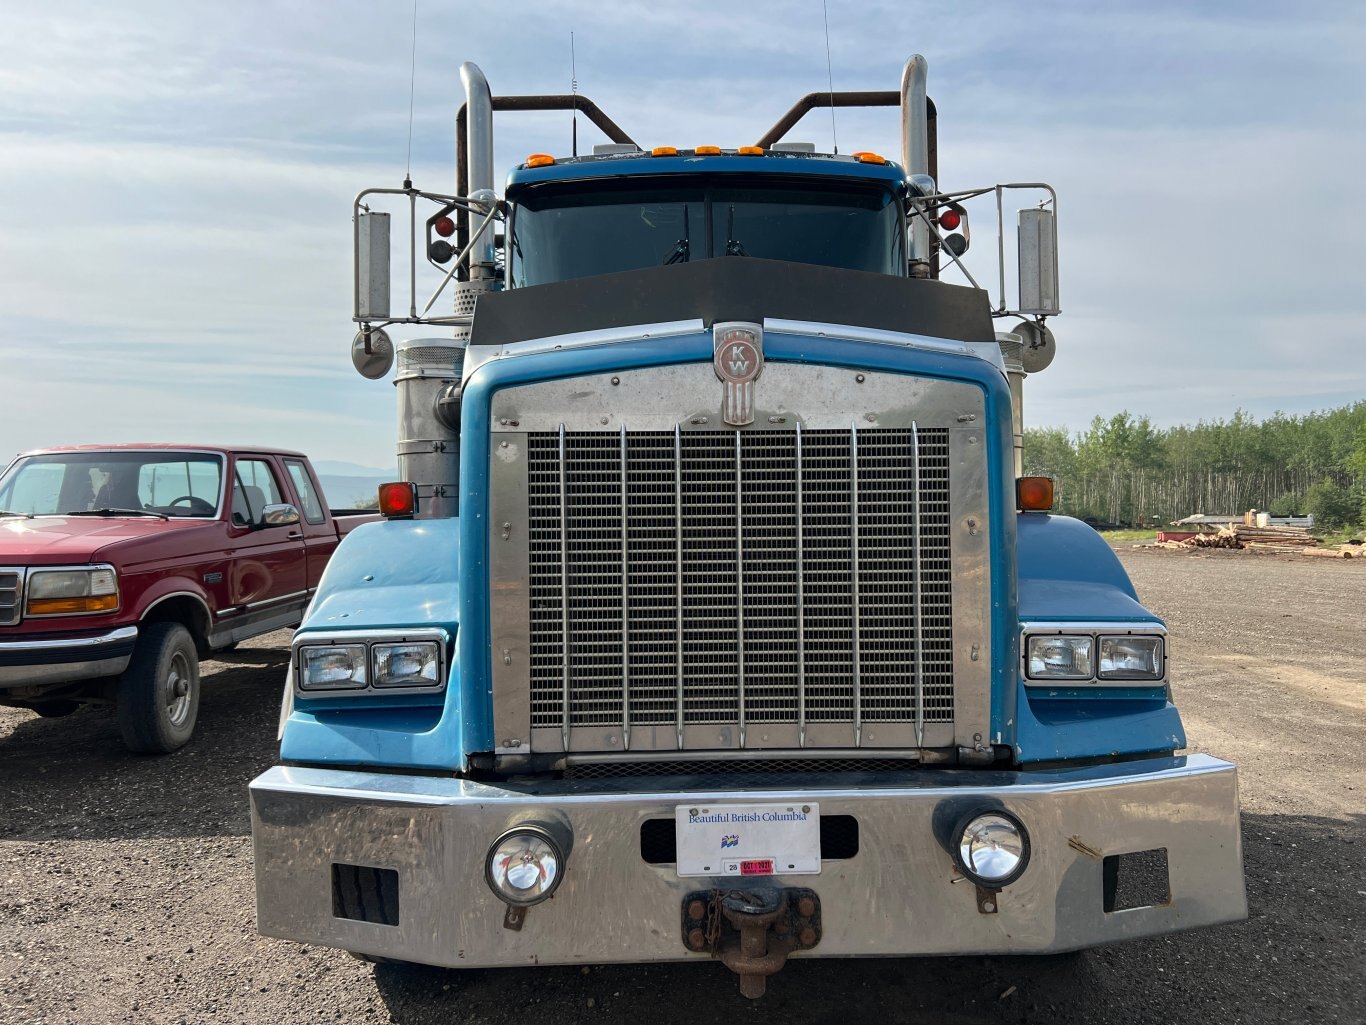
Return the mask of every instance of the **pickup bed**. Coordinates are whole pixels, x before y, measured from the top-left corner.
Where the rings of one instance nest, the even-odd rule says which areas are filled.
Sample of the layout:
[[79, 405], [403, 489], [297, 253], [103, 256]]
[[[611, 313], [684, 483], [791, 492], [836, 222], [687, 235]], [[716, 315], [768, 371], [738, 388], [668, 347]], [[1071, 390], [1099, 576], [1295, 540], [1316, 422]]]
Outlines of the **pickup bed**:
[[330, 511], [308, 459], [303, 454], [275, 449], [214, 448], [157, 444], [49, 449], [23, 453], [0, 476], [0, 704], [29, 708], [47, 717], [67, 714], [84, 702], [114, 704], [126, 746], [137, 752], [166, 753], [185, 745], [194, 730], [200, 694], [199, 659], [255, 636], [299, 624], [339, 538], [373, 514]]

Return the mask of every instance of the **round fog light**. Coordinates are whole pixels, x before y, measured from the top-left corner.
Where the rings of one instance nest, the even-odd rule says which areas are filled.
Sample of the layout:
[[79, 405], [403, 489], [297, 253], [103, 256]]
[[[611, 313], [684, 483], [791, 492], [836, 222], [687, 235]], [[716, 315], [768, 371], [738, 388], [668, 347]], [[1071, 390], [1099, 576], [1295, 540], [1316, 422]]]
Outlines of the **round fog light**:
[[539, 827], [523, 826], [509, 830], [497, 839], [489, 850], [486, 865], [486, 881], [500, 899], [514, 906], [532, 906], [550, 897], [558, 885], [563, 871], [563, 858], [559, 848], [547, 831]]
[[974, 812], [963, 818], [954, 833], [954, 856], [959, 868], [965, 876], [978, 885], [994, 889], [1002, 888], [1018, 879], [1027, 866], [1030, 854], [1028, 834], [1018, 819], [1009, 812], [998, 811]]

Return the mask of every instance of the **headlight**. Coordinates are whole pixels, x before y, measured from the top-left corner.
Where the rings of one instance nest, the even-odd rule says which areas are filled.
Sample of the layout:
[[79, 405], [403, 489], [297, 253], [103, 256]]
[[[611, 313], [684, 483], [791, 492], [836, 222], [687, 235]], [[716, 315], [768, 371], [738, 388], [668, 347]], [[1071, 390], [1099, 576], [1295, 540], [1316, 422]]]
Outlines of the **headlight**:
[[563, 854], [547, 830], [537, 826], [523, 826], [508, 831], [498, 838], [489, 850], [486, 863], [486, 881], [496, 895], [508, 904], [523, 907], [539, 903], [550, 897], [560, 882], [564, 865]]
[[30, 574], [27, 584], [26, 614], [33, 616], [107, 612], [116, 611], [119, 607], [117, 573], [111, 565], [87, 568], [37, 571]]
[[1163, 677], [1163, 652], [1162, 637], [1154, 635], [1135, 635], [1107, 636], [1101, 635], [1099, 639], [1099, 678], [1113, 680], [1157, 681]]
[[1028, 641], [1027, 662], [1027, 676], [1032, 679], [1057, 680], [1085, 680], [1093, 678], [1093, 640], [1092, 636], [1031, 636]]
[[300, 649], [300, 668], [299, 685], [301, 690], [354, 689], [365, 687], [367, 679], [367, 666], [366, 647], [362, 643], [325, 646], [307, 646]]
[[965, 876], [978, 885], [993, 889], [999, 889], [1015, 881], [1027, 867], [1030, 851], [1028, 835], [1021, 822], [1012, 814], [1002, 811], [972, 812], [963, 818], [954, 832], [953, 856], [960, 870]]
[[438, 645], [432, 641], [419, 643], [375, 644], [372, 649], [374, 664], [374, 687], [427, 687], [436, 686], [441, 682], [438, 677], [439, 655]]

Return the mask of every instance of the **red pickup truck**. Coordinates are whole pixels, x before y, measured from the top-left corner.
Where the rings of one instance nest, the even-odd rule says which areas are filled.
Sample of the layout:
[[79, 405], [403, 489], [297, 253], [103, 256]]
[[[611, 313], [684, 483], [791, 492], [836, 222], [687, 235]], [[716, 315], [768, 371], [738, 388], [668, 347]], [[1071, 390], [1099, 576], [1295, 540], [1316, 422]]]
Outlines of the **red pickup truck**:
[[309, 461], [303, 454], [273, 449], [230, 449], [156, 444], [49, 449], [22, 453], [0, 476], [0, 704], [29, 708], [46, 717], [68, 714], [82, 702], [113, 703], [126, 745], [136, 752], [167, 753], [189, 741], [197, 716], [200, 688], [199, 659], [257, 635], [298, 625], [340, 536], [373, 515], [330, 511]]

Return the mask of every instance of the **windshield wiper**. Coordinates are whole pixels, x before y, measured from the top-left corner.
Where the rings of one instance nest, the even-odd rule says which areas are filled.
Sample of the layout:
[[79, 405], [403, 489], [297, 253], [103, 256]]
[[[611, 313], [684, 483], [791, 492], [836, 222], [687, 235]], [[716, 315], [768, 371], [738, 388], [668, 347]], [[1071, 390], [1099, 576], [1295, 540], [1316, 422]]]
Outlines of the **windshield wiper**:
[[685, 203], [683, 210], [683, 218], [684, 236], [675, 243], [673, 248], [662, 262], [663, 265], [670, 265], [683, 262], [690, 262], [690, 241], [689, 210]]
[[749, 255], [742, 243], [734, 238], [734, 221], [735, 207], [731, 205], [728, 212], [727, 240], [725, 248], [725, 256], [741, 256], [748, 257]]
[[148, 510], [125, 508], [113, 508], [107, 507], [93, 510], [77, 510], [61, 513], [65, 516], [146, 516], [158, 518], [164, 521], [169, 521], [169, 517], [165, 514]]

